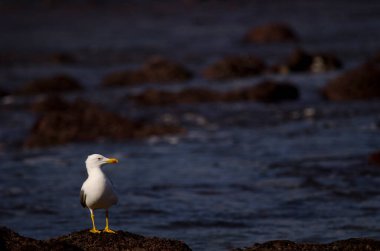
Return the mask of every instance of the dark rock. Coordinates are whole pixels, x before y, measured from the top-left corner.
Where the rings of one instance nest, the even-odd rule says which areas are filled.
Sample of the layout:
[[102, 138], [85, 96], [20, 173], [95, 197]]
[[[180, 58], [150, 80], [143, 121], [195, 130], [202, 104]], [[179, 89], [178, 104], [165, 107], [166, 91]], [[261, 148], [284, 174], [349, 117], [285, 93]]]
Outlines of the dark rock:
[[290, 83], [286, 82], [264, 81], [252, 87], [246, 88], [233, 92], [227, 94], [226, 100], [254, 100], [262, 102], [278, 102], [290, 100], [297, 100], [299, 97], [299, 92], [296, 86]]
[[380, 167], [380, 151], [376, 151], [376, 152], [371, 153], [368, 158], [369, 163], [375, 165], [379, 165]]
[[288, 100], [294, 100], [298, 99], [299, 95], [298, 89], [294, 85], [287, 83], [269, 81], [265, 81], [255, 86], [249, 87], [223, 92], [202, 88], [193, 88], [185, 89], [179, 92], [173, 92], [149, 89], [137, 95], [128, 97], [138, 103], [144, 105], [159, 105], [182, 104], [202, 103], [213, 102], [229, 102], [248, 101], [250, 100], [264, 102], [278, 102]]
[[123, 86], [132, 86], [147, 82], [148, 82], [147, 78], [144, 73], [140, 70], [124, 70], [126, 71], [116, 72], [109, 74], [103, 78], [101, 85], [106, 87]]
[[333, 55], [326, 53], [318, 53], [312, 54], [305, 51], [301, 49], [295, 49], [290, 55], [285, 61], [285, 62], [279, 65], [273, 67], [273, 71], [281, 73], [298, 72], [310, 72], [317, 73], [340, 69], [342, 65], [341, 61]]
[[184, 132], [184, 129], [176, 126], [160, 124], [150, 123], [146, 121], [133, 121], [108, 111], [98, 105], [79, 100], [67, 105], [58, 105], [57, 111], [53, 109], [43, 114], [36, 122], [31, 130], [30, 134], [27, 138], [24, 143], [26, 147], [42, 147], [81, 141], [90, 141], [102, 138], [111, 139], [140, 139], [155, 135], [179, 134]]
[[9, 251], [18, 250], [101, 250], [140, 250], [153, 251], [158, 250], [177, 251], [187, 251], [191, 250], [184, 242], [154, 237], [146, 237], [130, 233], [123, 231], [119, 231], [115, 234], [102, 233], [100, 234], [93, 234], [86, 230], [72, 233], [68, 235], [43, 241], [33, 239], [21, 236], [7, 228], [3, 227], [0, 230], [0, 246], [1, 250]]
[[217, 80], [224, 80], [233, 78], [237, 78], [253, 76], [260, 74], [265, 70], [265, 63], [260, 59], [254, 56], [228, 56], [212, 64], [203, 70], [203, 76], [208, 79]]
[[300, 49], [296, 49], [296, 50], [292, 52], [290, 56], [286, 59], [285, 67], [287, 67], [289, 72], [296, 72], [309, 71], [313, 61], [313, 56], [308, 53]]
[[82, 87], [79, 82], [75, 79], [69, 76], [65, 75], [56, 75], [51, 77], [43, 78], [36, 79], [25, 84], [17, 93], [19, 94], [28, 95], [44, 93], [58, 93], [65, 92], [82, 90]]
[[233, 251], [375, 251], [380, 250], [380, 241], [370, 239], [362, 238], [354, 238], [350, 239], [338, 241], [327, 244], [297, 243], [285, 240], [271, 241], [261, 244], [256, 244], [250, 247], [244, 248], [233, 249]]
[[298, 37], [291, 27], [286, 24], [278, 23], [271, 23], [255, 27], [249, 30], [245, 35], [243, 39], [244, 42], [255, 43], [272, 43], [285, 42], [294, 41], [298, 40]]
[[56, 250], [63, 251], [67, 250], [72, 251], [82, 250], [68, 243], [62, 242], [52, 242], [37, 240], [31, 238], [20, 236], [20, 235], [5, 227], [0, 227], [0, 250], [8, 251], [31, 250], [41, 250], [45, 251], [50, 250]]
[[161, 57], [154, 57], [149, 59], [147, 63], [143, 66], [142, 70], [145, 74], [149, 82], [163, 82], [182, 81], [190, 79], [192, 77], [192, 73], [183, 66], [177, 63]]
[[147, 61], [140, 69], [134, 70], [130, 70], [112, 73], [108, 75], [103, 79], [102, 84], [104, 86], [130, 86], [137, 85], [143, 83], [168, 83], [188, 80], [192, 77], [192, 73], [183, 66], [177, 63], [161, 57], [154, 57]]
[[36, 250], [41, 247], [41, 245], [40, 241], [25, 237], [21, 236], [9, 229], [4, 227], [0, 227], [0, 250]]
[[217, 101], [221, 101], [223, 98], [221, 93], [212, 90], [201, 88], [190, 88], [178, 92], [160, 91], [162, 90], [149, 89], [145, 91], [138, 95], [129, 97], [131, 99], [140, 104], [145, 105], [159, 105], [182, 104], [201, 103]]
[[43, 98], [42, 100], [35, 101], [35, 102], [31, 104], [31, 110], [36, 112], [40, 112], [59, 111], [64, 111], [69, 109], [70, 108], [70, 104], [64, 100], [61, 96], [53, 94]]
[[336, 101], [353, 100], [363, 100], [380, 98], [380, 67], [370, 64], [366, 64], [351, 70], [345, 72], [339, 76], [332, 80], [328, 82], [326, 86], [322, 89], [323, 94], [327, 99]]

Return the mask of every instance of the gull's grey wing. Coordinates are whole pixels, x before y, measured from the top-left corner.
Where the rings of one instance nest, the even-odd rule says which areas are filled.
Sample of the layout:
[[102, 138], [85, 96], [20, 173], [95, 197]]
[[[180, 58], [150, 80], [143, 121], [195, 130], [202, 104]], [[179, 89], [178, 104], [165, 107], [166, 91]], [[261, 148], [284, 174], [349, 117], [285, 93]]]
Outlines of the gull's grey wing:
[[82, 189], [80, 192], [80, 202], [81, 204], [84, 208], [87, 207], [86, 202], [86, 195]]

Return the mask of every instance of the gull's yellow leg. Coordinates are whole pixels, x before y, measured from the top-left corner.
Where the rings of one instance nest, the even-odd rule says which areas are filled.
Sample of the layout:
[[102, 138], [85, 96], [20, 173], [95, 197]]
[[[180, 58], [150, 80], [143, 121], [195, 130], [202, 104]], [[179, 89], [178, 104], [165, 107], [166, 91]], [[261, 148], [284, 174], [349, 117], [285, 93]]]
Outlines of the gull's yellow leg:
[[94, 221], [95, 216], [94, 218], [94, 213], [92, 209], [90, 209], [90, 213], [92, 222], [92, 226], [93, 226], [91, 230], [89, 231], [92, 233], [101, 233], [101, 231], [97, 230], [95, 224], [95, 219]]
[[104, 230], [102, 231], [104, 232], [116, 234], [114, 233], [117, 233], [109, 228], [109, 222], [108, 218], [109, 220], [108, 213], [108, 209], [106, 209], [106, 225]]

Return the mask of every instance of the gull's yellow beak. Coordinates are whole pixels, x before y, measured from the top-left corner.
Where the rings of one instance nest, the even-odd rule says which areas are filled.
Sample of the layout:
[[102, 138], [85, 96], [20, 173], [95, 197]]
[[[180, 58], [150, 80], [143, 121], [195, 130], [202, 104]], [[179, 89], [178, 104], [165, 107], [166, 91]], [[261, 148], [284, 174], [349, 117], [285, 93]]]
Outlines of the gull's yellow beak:
[[114, 163], [118, 163], [118, 160], [115, 158], [111, 158], [107, 160], [107, 163], [114, 164]]

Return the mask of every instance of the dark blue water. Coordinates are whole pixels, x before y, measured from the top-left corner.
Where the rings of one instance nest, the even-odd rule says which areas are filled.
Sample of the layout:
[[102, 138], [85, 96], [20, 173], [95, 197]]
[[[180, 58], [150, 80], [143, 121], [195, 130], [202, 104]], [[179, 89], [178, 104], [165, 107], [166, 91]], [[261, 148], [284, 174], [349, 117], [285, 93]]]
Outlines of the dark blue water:
[[[84, 94], [76, 94], [89, 100], [99, 102], [116, 111], [133, 117], [150, 116], [159, 121], [171, 121], [187, 126], [188, 134], [182, 137], [151, 138], [143, 141], [93, 142], [32, 150], [22, 149], [16, 145], [26, 136], [35, 116], [18, 106], [30, 101], [20, 98], [4, 98], [0, 111], [0, 225], [5, 225], [26, 236], [43, 239], [90, 227], [89, 212], [79, 204], [79, 190], [86, 177], [84, 162], [88, 154], [99, 153], [120, 159], [119, 165], [105, 167], [119, 194], [119, 204], [110, 210], [110, 223], [113, 228], [143, 234], [184, 240], [195, 250], [223, 250], [275, 239], [322, 242], [352, 237], [380, 237], [380, 205], [380, 169], [367, 163], [367, 154], [380, 148], [380, 101], [335, 103], [321, 100], [318, 89], [340, 72], [321, 74], [292, 74], [284, 76], [268, 75], [264, 78], [293, 81], [301, 90], [301, 101], [275, 105], [254, 103], [208, 104], [160, 108], [143, 108], [133, 105], [122, 97], [141, 88], [101, 90], [97, 87], [103, 75], [111, 70], [138, 65], [151, 53], [168, 55], [182, 61], [196, 72], [219, 56], [231, 53], [253, 52], [270, 61], [281, 60], [295, 45], [248, 46], [240, 44], [238, 40], [248, 27], [268, 21], [277, 20], [289, 22], [300, 34], [305, 49], [329, 51], [343, 59], [347, 68], [361, 63], [377, 49], [380, 35], [375, 32], [379, 24], [380, 3], [373, 1], [363, 1], [351, 3], [336, 1], [294, 1], [290, 4], [276, 1], [227, 3], [206, 2], [201, 4], [151, 4], [149, 9], [143, 5], [103, 8], [84, 5], [80, 11], [72, 6], [46, 11], [35, 7], [24, 9], [0, 7], [1, 29], [6, 36], [0, 41], [1, 51], [53, 51], [57, 50], [80, 51], [89, 57], [78, 64], [64, 66], [37, 63], [2, 66], [0, 70], [3, 86], [11, 90], [27, 79], [56, 72], [64, 72], [76, 76], [87, 88]], [[221, 90], [254, 84], [264, 77], [227, 81], [222, 83], [207, 82], [198, 75], [192, 81], [165, 88], [177, 89], [186, 86], [207, 86]], [[104, 214], [100, 210], [96, 215], [97, 226], [104, 227]], [[128, 56], [117, 59], [118, 52]]]

